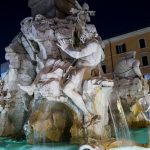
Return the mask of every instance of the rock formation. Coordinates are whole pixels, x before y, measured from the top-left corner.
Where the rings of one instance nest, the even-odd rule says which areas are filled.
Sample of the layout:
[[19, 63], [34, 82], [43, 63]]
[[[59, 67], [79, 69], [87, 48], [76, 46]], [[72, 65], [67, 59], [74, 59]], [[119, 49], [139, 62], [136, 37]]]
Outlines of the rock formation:
[[3, 81], [3, 85], [1, 89], [1, 97], [0, 102], [1, 106], [3, 109], [1, 113], [1, 116], [3, 112], [5, 116], [1, 122], [3, 125], [0, 126], [0, 127], [5, 129], [3, 130], [2, 130], [0, 135], [3, 136], [16, 136], [14, 137], [22, 136], [24, 123], [29, 104], [32, 99], [31, 97], [21, 90], [19, 88], [17, 85], [18, 84], [26, 85], [30, 85], [35, 76], [35, 65], [32, 63], [28, 54], [22, 45], [20, 39], [19, 41], [20, 33], [6, 49], [6, 58], [9, 62], [9, 70], [8, 74], [4, 77]]

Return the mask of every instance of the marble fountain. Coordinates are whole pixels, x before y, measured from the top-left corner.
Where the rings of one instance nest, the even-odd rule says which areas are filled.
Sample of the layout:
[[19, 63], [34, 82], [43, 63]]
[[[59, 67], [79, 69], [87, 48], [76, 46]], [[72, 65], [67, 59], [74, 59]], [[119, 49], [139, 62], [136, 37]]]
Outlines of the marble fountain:
[[114, 71], [114, 76], [113, 80], [106, 78], [102, 70], [101, 65], [105, 58], [105, 55], [103, 50], [105, 46], [101, 38], [97, 32], [95, 25], [90, 23], [90, 17], [95, 15], [95, 11], [89, 10], [89, 6], [85, 2], [82, 7], [76, 0], [29, 0], [28, 4], [31, 9], [32, 16], [26, 18], [20, 23], [21, 27], [20, 32], [5, 49], [6, 53], [5, 57], [9, 64], [8, 72], [1, 78], [0, 83], [0, 150], [22, 150], [26, 149], [33, 150], [57, 150], [61, 149], [66, 150], [116, 150], [120, 149], [135, 150], [149, 149], [149, 136], [148, 132], [149, 122], [149, 117], [148, 115], [150, 107], [149, 96], [149, 87], [139, 68], [140, 62], [135, 58], [136, 52], [128, 52], [125, 57], [119, 61]]

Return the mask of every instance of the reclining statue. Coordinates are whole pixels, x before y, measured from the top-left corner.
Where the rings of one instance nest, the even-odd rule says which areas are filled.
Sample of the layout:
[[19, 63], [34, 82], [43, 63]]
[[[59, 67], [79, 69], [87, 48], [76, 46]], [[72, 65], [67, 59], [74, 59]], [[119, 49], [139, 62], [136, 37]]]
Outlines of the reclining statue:
[[142, 74], [139, 67], [140, 65], [140, 61], [135, 59], [136, 52], [134, 51], [130, 51], [132, 52], [128, 52], [125, 57], [124, 59], [120, 60], [115, 68], [114, 73], [114, 77], [123, 78], [130, 78], [139, 77], [140, 79], [144, 78], [142, 76]]
[[140, 61], [135, 59], [135, 56], [136, 52], [134, 51], [132, 51], [127, 53], [124, 59], [120, 60], [115, 68], [114, 72], [115, 84], [116, 90], [117, 90], [120, 97], [123, 98], [127, 98], [127, 96], [135, 97], [136, 98], [140, 98], [144, 96], [144, 95], [148, 93], [149, 89], [148, 85], [145, 79], [144, 79], [139, 66], [140, 66]]

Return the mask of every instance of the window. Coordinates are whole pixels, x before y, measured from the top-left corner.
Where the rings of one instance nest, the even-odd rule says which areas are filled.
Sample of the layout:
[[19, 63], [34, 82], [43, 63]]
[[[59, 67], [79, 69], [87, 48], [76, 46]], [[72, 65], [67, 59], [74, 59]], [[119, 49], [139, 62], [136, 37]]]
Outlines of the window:
[[140, 48], [145, 48], [146, 46], [146, 44], [145, 39], [141, 39], [139, 40]]
[[104, 64], [103, 63], [102, 68], [103, 72], [106, 73], [106, 65]]
[[116, 50], [117, 54], [118, 54], [126, 52], [126, 45], [125, 44], [121, 44], [116, 46]]
[[143, 66], [147, 66], [148, 64], [148, 57], [146, 56], [142, 56], [142, 60]]

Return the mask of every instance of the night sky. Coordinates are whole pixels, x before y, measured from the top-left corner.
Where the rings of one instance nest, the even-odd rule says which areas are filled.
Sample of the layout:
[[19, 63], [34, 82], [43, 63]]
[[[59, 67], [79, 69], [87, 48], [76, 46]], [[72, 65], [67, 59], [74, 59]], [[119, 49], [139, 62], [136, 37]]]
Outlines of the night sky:
[[[82, 4], [82, 2], [86, 2], [90, 5], [90, 9], [92, 10], [96, 10], [96, 16], [92, 18], [92, 22], [96, 25], [98, 32], [101, 35], [102, 39], [106, 39], [114, 36], [122, 34], [149, 26], [150, 26], [150, 9], [149, 0], [141, 0], [137, 1], [135, 0], [122, 0], [118, 1], [114, 0], [79, 0]], [[5, 61], [4, 56], [4, 49], [11, 41], [14, 37], [19, 32], [20, 28], [20, 22], [26, 17], [30, 16], [30, 10], [27, 5], [27, 0], [2, 0], [0, 6], [0, 59], [0, 63], [4, 62]]]

